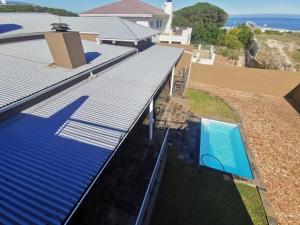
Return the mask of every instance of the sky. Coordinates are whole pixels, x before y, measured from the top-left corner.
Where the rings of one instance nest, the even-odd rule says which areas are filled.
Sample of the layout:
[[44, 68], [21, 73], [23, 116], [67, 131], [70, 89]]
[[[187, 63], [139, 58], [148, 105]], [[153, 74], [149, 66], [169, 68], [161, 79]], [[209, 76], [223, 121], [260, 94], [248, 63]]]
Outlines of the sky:
[[[208, 2], [218, 6], [222, 8], [226, 11], [231, 15], [252, 14], [300, 14], [300, 0], [205, 0], [201, 2]], [[25, 2], [38, 4], [44, 6], [62, 8], [78, 13], [85, 11], [89, 9], [104, 5], [115, 1], [117, 0], [19, 0]], [[175, 9], [179, 9], [199, 2], [199, 0], [173, 0]], [[146, 2], [154, 5], [160, 8], [165, 0], [143, 0]]]

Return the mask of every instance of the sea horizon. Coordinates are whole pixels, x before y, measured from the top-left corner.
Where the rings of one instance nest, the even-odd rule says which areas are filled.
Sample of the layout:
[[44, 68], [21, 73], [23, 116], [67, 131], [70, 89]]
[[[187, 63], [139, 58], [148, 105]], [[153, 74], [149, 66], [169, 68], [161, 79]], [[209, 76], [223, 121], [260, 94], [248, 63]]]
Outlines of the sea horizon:
[[281, 13], [275, 14], [258, 14], [252, 13], [254, 14], [229, 14], [229, 18], [238, 18], [247, 17], [264, 18], [283, 18], [296, 19], [300, 19], [300, 14], [279, 14]]
[[262, 28], [265, 29], [282, 30], [287, 31], [300, 31], [300, 13], [299, 15], [291, 14], [242, 14], [240, 15], [229, 15], [229, 17], [226, 23], [225, 27], [234, 27], [240, 24], [242, 24], [246, 22], [254, 22], [257, 26]]

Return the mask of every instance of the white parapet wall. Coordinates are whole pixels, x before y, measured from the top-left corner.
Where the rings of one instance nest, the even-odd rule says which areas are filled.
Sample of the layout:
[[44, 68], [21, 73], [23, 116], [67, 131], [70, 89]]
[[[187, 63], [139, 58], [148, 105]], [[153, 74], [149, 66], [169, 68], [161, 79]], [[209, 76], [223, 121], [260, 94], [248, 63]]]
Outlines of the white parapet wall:
[[200, 58], [198, 62], [198, 64], [211, 65], [213, 65], [215, 61], [216, 54], [213, 54], [211, 58], [209, 59], [202, 59]]
[[200, 45], [199, 44], [198, 50], [193, 52], [192, 59], [192, 63], [202, 64], [207, 65], [214, 65], [215, 60], [216, 56], [214, 49], [214, 48], [212, 45], [210, 48], [210, 57], [208, 58], [203, 58], [201, 55], [202, 46]]
[[172, 43], [181, 44], [185, 45], [190, 44], [191, 40], [192, 28], [186, 28], [188, 29], [184, 29], [181, 34], [174, 34], [172, 31], [168, 33], [166, 33], [159, 35], [153, 39], [153, 42], [166, 42], [172, 44]]

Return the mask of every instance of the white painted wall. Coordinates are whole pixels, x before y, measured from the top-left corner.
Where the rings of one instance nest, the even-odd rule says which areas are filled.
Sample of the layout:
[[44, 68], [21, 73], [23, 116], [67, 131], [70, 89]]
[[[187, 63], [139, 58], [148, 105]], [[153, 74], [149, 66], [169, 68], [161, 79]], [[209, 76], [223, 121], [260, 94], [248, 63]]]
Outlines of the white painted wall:
[[190, 44], [192, 31], [192, 28], [188, 28], [184, 30], [183, 30], [181, 35], [176, 35], [172, 33], [174, 32], [163, 34], [162, 34], [153, 39], [153, 42], [167, 42], [171, 44], [172, 43], [178, 43], [186, 45], [186, 44]]
[[173, 2], [171, 1], [168, 2], [168, 1], [164, 3], [164, 12], [169, 15], [169, 17], [165, 27], [165, 33], [168, 33], [172, 32], [172, 27], [173, 11]]

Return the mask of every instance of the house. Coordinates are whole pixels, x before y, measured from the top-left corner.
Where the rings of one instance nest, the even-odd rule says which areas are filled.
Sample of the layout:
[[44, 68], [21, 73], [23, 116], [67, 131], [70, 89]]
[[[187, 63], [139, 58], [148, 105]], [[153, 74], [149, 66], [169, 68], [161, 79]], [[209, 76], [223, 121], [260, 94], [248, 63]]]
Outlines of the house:
[[[71, 29], [79, 31], [81, 35], [88, 39], [101, 41], [108, 43], [116, 43], [134, 47], [137, 46], [141, 46], [145, 45], [145, 42], [149, 42], [153, 36], [159, 34], [159, 31], [141, 26], [118, 17], [98, 17], [94, 18], [80, 17], [60, 17], [46, 13], [0, 13], [0, 37], [7, 39], [9, 38], [13, 40], [24, 37], [24, 35], [36, 36], [40, 35], [44, 32], [50, 30], [50, 24], [54, 22], [63, 22], [68, 24]], [[40, 22], [32, 25], [37, 20]]]
[[6, 0], [1, 0], [1, 4], [5, 5], [6, 4]]
[[165, 11], [143, 2], [138, 0], [123, 0], [111, 4], [100, 7], [84, 12], [79, 15], [82, 17], [101, 17], [114, 16], [123, 18], [144, 26], [163, 31], [167, 25], [170, 26], [171, 16]]
[[[84, 202], [101, 184], [114, 191], [114, 198], [108, 199], [118, 213], [114, 220], [125, 215], [134, 223], [141, 224], [146, 216], [151, 214], [148, 210], [151, 200], [150, 192], [157, 186], [157, 179], [163, 168], [168, 131], [163, 129], [156, 133], [155, 112], [160, 97], [171, 95], [175, 67], [184, 49], [161, 46], [145, 46], [142, 52], [138, 52], [139, 44], [158, 32], [117, 17], [91, 18], [60, 17], [60, 24], [58, 18], [49, 14], [29, 13], [0, 13], [0, 135], [0, 151], [1, 157], [0, 168], [1, 224], [66, 224], [71, 223], [84, 224], [80, 221], [93, 217]], [[134, 196], [124, 195], [124, 191], [131, 192], [127, 183], [122, 186], [118, 183], [117, 188], [111, 186], [111, 177], [107, 178], [102, 176], [111, 170], [110, 166], [115, 163], [117, 157], [123, 164], [132, 165], [139, 169], [122, 171], [130, 173], [130, 182], [136, 181]], [[139, 135], [153, 144], [146, 146], [140, 146], [138, 152], [129, 153], [131, 148], [129, 140], [136, 140]], [[129, 211], [121, 206], [124, 201], [133, 206]], [[98, 214], [102, 219], [109, 220], [109, 213]], [[100, 200], [106, 198], [108, 194], [102, 193]], [[126, 161], [127, 157], [134, 157], [133, 161]], [[81, 219], [74, 220], [79, 213]], [[66, 22], [71, 30], [67, 31]], [[122, 199], [115, 197], [122, 194]], [[92, 209], [102, 208], [98, 205]], [[145, 173], [141, 177], [139, 171]], [[133, 178], [132, 173], [138, 174]], [[83, 209], [85, 216], [80, 213]], [[54, 23], [52, 30], [50, 25]]]
[[173, 4], [172, 0], [167, 0], [164, 4], [162, 9], [157, 8], [142, 1], [138, 0], [121, 0], [114, 3], [103, 6], [84, 12], [79, 15], [82, 17], [105, 17], [114, 16], [122, 18], [150, 28], [159, 30], [162, 34], [155, 37], [152, 41], [158, 42], [162, 42], [182, 44], [190, 44], [192, 29], [190, 28], [177, 29], [173, 30], [172, 26], [173, 12]]

